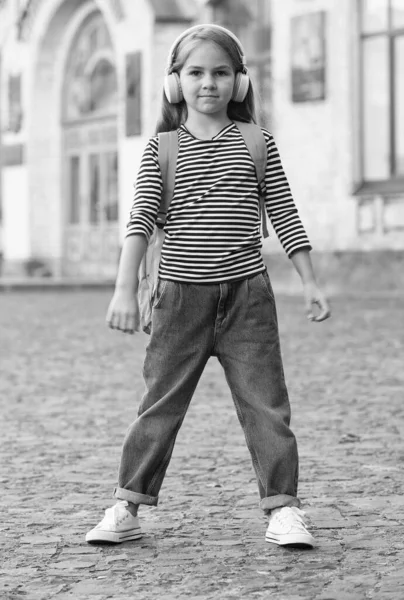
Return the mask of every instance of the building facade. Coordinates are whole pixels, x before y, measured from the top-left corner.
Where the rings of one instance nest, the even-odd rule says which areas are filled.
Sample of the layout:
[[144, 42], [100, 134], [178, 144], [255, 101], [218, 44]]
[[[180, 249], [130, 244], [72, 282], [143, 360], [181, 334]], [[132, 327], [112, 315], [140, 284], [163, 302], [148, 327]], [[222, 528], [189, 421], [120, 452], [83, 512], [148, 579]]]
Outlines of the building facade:
[[1, 0], [0, 31], [2, 42], [1, 94], [2, 232], [3, 274], [20, 273], [22, 268], [46, 272], [56, 276], [109, 278], [115, 275], [123, 235], [133, 195], [133, 182], [146, 141], [153, 132], [161, 96], [166, 56], [174, 38], [198, 19], [199, 9], [198, 1], [124, 0]]
[[404, 250], [404, 2], [398, 0], [273, 0], [272, 5], [272, 126], [302, 215], [316, 250], [333, 251]]
[[[260, 101], [260, 119], [275, 135], [297, 204], [315, 249], [324, 252], [404, 248], [404, 7], [399, 0], [5, 0], [0, 0], [1, 236], [4, 274], [35, 271], [58, 276], [114, 278], [133, 192], [133, 183], [145, 143], [153, 132], [161, 98], [166, 56], [174, 38], [189, 26], [201, 22], [218, 22], [234, 30], [243, 42]], [[274, 234], [264, 244], [264, 252], [282, 252]]]

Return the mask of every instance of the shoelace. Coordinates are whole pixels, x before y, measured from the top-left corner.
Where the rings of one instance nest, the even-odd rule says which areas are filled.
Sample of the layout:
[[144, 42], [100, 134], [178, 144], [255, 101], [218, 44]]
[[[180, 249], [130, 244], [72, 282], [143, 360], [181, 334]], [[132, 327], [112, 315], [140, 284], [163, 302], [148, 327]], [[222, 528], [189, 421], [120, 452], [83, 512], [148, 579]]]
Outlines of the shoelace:
[[[121, 515], [122, 516], [119, 516], [115, 514], [116, 524], [118, 525], [129, 518], [131, 516], [130, 512], [123, 506], [127, 507], [127, 503], [124, 504], [126, 505], [119, 505], [122, 506], [122, 510], [120, 511]], [[118, 511], [118, 509], [115, 510]]]
[[116, 525], [118, 525], [128, 518], [127, 517], [130, 513], [125, 509], [121, 511], [121, 515], [117, 514], [119, 509], [117, 508], [121, 506], [120, 504], [117, 504], [112, 507], [106, 510], [105, 512], [108, 520], [112, 520], [115, 524]]
[[283, 510], [273, 516], [277, 520], [282, 524], [286, 524], [290, 526], [295, 526], [302, 531], [306, 531], [307, 526], [303, 518], [305, 513], [299, 509], [294, 510], [291, 509], [287, 510]]

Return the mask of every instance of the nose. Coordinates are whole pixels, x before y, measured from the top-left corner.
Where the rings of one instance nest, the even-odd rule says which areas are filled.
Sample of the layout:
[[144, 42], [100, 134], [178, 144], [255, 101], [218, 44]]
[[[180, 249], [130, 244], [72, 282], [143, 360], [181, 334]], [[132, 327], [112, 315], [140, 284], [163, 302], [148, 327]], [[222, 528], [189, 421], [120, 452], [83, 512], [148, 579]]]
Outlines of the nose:
[[211, 74], [207, 73], [204, 76], [202, 84], [203, 88], [210, 89], [212, 89], [216, 87], [216, 83], [214, 78]]

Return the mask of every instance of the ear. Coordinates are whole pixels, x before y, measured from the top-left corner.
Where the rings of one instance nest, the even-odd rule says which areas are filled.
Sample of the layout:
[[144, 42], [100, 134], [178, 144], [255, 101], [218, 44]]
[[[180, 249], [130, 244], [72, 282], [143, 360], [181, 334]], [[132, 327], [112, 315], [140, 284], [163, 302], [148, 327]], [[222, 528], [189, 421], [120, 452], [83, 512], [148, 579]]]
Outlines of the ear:
[[181, 102], [183, 98], [182, 90], [180, 80], [178, 73], [174, 72], [173, 73], [166, 75], [164, 81], [164, 88], [165, 94], [169, 103], [174, 104]]

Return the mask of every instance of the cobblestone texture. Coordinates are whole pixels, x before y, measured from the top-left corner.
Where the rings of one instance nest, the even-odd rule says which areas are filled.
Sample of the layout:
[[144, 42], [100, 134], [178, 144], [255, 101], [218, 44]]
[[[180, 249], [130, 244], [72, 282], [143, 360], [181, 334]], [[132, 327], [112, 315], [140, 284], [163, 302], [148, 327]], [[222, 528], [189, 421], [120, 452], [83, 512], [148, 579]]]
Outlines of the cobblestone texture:
[[158, 508], [141, 509], [144, 539], [115, 547], [85, 545], [84, 534], [100, 520], [104, 509], [110, 506], [124, 432], [135, 416], [142, 391], [141, 366], [147, 336], [128, 337], [108, 330], [103, 324], [110, 293], [104, 291], [3, 293], [0, 298], [1, 364], [0, 387], [1, 419], [1, 529], [0, 596], [2, 600], [29, 600], [184, 599], [358, 600], [363, 599], [400, 600], [404, 597], [403, 396], [403, 315], [401, 298], [334, 300], [334, 318], [320, 325], [306, 323], [300, 298], [278, 297], [278, 305], [286, 374], [293, 408], [293, 427], [299, 442], [301, 465], [300, 493], [319, 547], [311, 551], [288, 550], [264, 543], [265, 521], [258, 507], [258, 497], [250, 460], [223, 375], [216, 360], [210, 360], [179, 435]]

